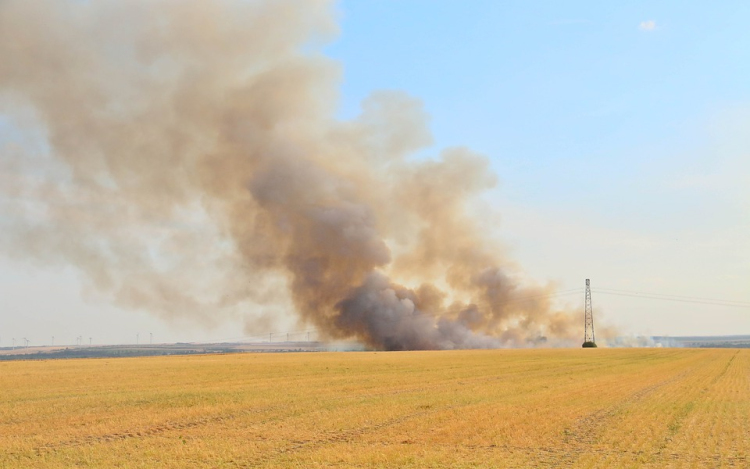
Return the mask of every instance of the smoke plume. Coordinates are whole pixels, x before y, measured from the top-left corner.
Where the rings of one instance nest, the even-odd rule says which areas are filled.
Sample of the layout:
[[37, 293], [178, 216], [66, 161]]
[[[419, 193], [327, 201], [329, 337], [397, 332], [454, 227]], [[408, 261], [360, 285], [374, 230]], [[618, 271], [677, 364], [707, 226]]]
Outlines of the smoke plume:
[[181, 316], [207, 325], [242, 317], [251, 333], [289, 306], [301, 324], [314, 326], [329, 339], [357, 339], [381, 349], [444, 349], [562, 343], [579, 335], [579, 318], [551, 307], [553, 287], [524, 283], [522, 271], [501, 256], [501, 249], [475, 215], [477, 198], [497, 183], [486, 158], [465, 148], [448, 148], [429, 159], [413, 155], [431, 144], [428, 118], [419, 100], [395, 91], [377, 91], [363, 102], [360, 116], [346, 122], [335, 117], [340, 66], [318, 51], [336, 35], [335, 8], [329, 2], [310, 0], [228, 1], [52, 1], [2, 0], [0, 4], [0, 124], [5, 136], [0, 163], [0, 246], [6, 255], [79, 268], [89, 286], [123, 307], [146, 310], [167, 320]]

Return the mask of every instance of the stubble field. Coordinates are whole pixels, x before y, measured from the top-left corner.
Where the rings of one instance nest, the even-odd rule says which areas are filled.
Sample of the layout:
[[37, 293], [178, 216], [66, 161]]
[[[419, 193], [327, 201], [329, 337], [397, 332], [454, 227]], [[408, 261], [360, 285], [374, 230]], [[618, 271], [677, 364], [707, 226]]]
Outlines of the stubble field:
[[596, 349], [592, 350], [509, 350], [438, 352], [248, 354], [122, 359], [61, 360], [0, 363], [0, 468], [119, 467], [125, 468], [362, 467], [686, 467], [750, 467], [750, 350], [640, 349]]

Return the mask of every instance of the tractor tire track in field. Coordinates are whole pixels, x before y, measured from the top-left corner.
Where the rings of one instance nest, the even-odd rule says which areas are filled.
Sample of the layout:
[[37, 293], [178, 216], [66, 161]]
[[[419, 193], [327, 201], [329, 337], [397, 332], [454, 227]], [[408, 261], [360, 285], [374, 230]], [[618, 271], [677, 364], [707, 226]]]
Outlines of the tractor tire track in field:
[[[318, 448], [329, 444], [341, 442], [350, 442], [359, 436], [397, 425], [409, 420], [427, 415], [451, 410], [462, 407], [469, 407], [470, 403], [460, 405], [440, 406], [423, 406], [420, 411], [398, 416], [380, 423], [360, 427], [334, 433], [326, 437], [306, 440], [294, 441], [292, 445], [272, 451], [261, 457], [250, 461], [243, 461], [239, 467], [253, 467], [270, 462], [285, 454], [293, 453], [298, 451]], [[413, 394], [462, 385], [469, 385], [494, 381], [509, 381], [509, 377], [505, 375], [492, 375], [490, 376], [468, 376], [455, 380], [440, 381], [425, 385], [378, 391], [360, 395], [357, 397], [376, 397], [386, 395]], [[538, 375], [543, 375], [547, 370], [532, 370], [527, 374]], [[600, 367], [585, 366], [587, 370]]]
[[[667, 453], [667, 448], [682, 427], [684, 422], [695, 407], [696, 399], [686, 403], [675, 416], [670, 423], [668, 427], [668, 432], [660, 443], [652, 459], [655, 461], [668, 458], [674, 461], [682, 459], [682, 455], [674, 453]], [[711, 388], [717, 384], [726, 374], [740, 351], [741, 350], [737, 350], [728, 361], [720, 373], [711, 379], [710, 383], [701, 390], [699, 398], [708, 394]], [[704, 458], [714, 464], [718, 463], [717, 458], [721, 460], [720, 462], [729, 462], [730, 467], [734, 467], [735, 460], [731, 458], [731, 462], [726, 458], [716, 456]], [[738, 465], [741, 461], [745, 467], [746, 457], [736, 458]]]
[[727, 372], [731, 366], [733, 362], [740, 352], [740, 350], [737, 350], [734, 355], [730, 358], [728, 362], [724, 368], [721, 373], [714, 377], [710, 384], [704, 390], [704, 392], [708, 390], [710, 386], [711, 386], [717, 383]]
[[566, 436], [565, 443], [572, 445], [589, 445], [595, 443], [599, 430], [604, 426], [608, 425], [608, 421], [618, 413], [626, 406], [639, 402], [660, 388], [673, 383], [684, 377], [687, 373], [684, 372], [669, 378], [638, 390], [616, 404], [612, 406], [598, 410], [577, 420], [571, 429], [565, 429]]
[[582, 454], [598, 453], [593, 446], [599, 437], [602, 429], [612, 425], [611, 420], [626, 407], [638, 403], [661, 388], [678, 381], [688, 373], [684, 372], [672, 377], [637, 390], [624, 399], [611, 406], [598, 410], [579, 419], [570, 427], [564, 431], [565, 435], [562, 446], [558, 449], [549, 450], [555, 454], [556, 467], [573, 467]]
[[218, 423], [234, 420], [240, 417], [278, 410], [278, 406], [271, 407], [255, 408], [237, 413], [208, 416], [196, 419], [189, 419], [178, 421], [168, 421], [157, 425], [144, 428], [127, 430], [99, 435], [91, 435], [39, 446], [34, 451], [39, 455], [44, 453], [61, 449], [103, 444], [130, 439], [150, 437], [171, 431], [188, 429]]
[[[612, 420], [625, 407], [638, 403], [664, 386], [677, 382], [687, 375], [689, 371], [685, 371], [665, 380], [643, 388], [635, 392], [625, 399], [612, 406], [594, 412], [576, 421], [572, 429], [566, 430], [565, 444], [557, 455], [556, 467], [573, 467], [582, 454], [595, 454], [603, 451], [594, 447], [602, 428], [613, 425]], [[666, 448], [681, 428], [683, 424], [695, 407], [696, 401], [691, 399], [681, 407], [668, 426], [667, 432], [663, 439], [653, 451], [622, 451], [635, 456], [642, 457], [649, 453], [651, 463], [662, 461], [666, 458], [675, 461], [681, 460], [683, 455], [665, 453]], [[710, 382], [699, 394], [703, 395], [725, 375], [739, 352], [739, 349], [729, 360], [725, 367]], [[721, 458], [722, 462], [730, 464], [730, 467], [739, 467], [747, 462], [743, 456], [739, 458]], [[708, 467], [714, 467], [716, 463], [716, 456], [698, 458], [697, 462], [704, 463]], [[608, 454], [606, 450], [602, 454]]]
[[412, 419], [439, 412], [450, 410], [464, 406], [455, 405], [444, 407], [421, 406], [418, 411], [396, 416], [382, 422], [358, 427], [329, 434], [321, 438], [307, 440], [295, 441], [289, 446], [271, 451], [260, 457], [249, 461], [242, 461], [238, 467], [257, 467], [260, 465], [270, 463], [280, 457], [300, 451], [319, 448], [329, 444], [350, 442], [358, 437], [400, 424]]

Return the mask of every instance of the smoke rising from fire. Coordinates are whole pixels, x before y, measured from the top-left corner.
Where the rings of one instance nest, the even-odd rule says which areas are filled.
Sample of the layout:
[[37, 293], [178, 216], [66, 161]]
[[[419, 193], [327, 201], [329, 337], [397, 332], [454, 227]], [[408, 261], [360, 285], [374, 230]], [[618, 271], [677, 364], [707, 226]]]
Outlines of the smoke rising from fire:
[[[166, 319], [185, 317], [210, 325], [231, 318], [244, 318], [248, 332], [263, 326], [289, 300], [301, 323], [314, 326], [330, 339], [357, 338], [374, 347], [393, 350], [523, 346], [543, 340], [561, 344], [579, 335], [579, 318], [551, 307], [552, 286], [529, 285], [472, 213], [477, 197], [497, 183], [486, 158], [463, 148], [448, 148], [429, 160], [412, 156], [432, 142], [421, 101], [395, 91], [377, 91], [363, 102], [360, 116], [345, 122], [335, 117], [340, 66], [316, 51], [336, 34], [334, 7], [326, 1], [65, 1], [35, 2], [7, 0], [0, 5], [0, 110], [28, 143], [4, 145], [0, 162], [0, 244], [6, 255], [80, 268], [91, 288], [104, 293], [120, 306], [145, 310]], [[259, 316], [246, 313], [251, 308], [272, 312]]]

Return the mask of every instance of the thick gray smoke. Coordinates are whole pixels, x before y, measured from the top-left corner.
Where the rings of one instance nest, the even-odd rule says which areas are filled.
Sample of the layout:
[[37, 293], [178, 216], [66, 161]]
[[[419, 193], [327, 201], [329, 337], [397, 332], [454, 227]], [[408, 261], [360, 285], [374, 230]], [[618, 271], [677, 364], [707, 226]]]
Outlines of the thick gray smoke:
[[472, 214], [477, 197], [496, 183], [486, 158], [463, 148], [446, 149], [430, 160], [411, 156], [432, 143], [422, 103], [399, 92], [377, 92], [363, 102], [361, 115], [349, 122], [335, 119], [339, 66], [315, 50], [336, 35], [335, 10], [329, 2], [305, 0], [205, 1], [101, 0], [97, 2], [5, 0], [0, 2], [0, 117], [12, 123], [15, 144], [3, 146], [0, 173], [0, 245], [7, 255], [78, 267], [92, 288], [124, 307], [146, 310], [165, 319], [184, 317], [208, 324], [244, 317], [248, 334], [260, 330], [289, 304], [301, 323], [314, 326], [330, 339], [356, 338], [383, 350], [523, 346], [539, 342], [562, 343], [579, 335], [579, 318], [552, 309], [548, 298], [553, 288], [523, 284], [521, 272], [498, 254], [502, 250]]

